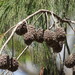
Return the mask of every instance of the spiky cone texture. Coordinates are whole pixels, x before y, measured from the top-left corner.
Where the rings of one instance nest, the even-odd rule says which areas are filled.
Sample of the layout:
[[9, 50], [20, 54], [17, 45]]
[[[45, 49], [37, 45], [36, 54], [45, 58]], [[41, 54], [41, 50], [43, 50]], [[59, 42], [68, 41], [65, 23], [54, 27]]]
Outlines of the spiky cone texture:
[[52, 46], [53, 50], [54, 53], [58, 53], [61, 52], [63, 45], [63, 41], [59, 41], [61, 42], [57, 42]]
[[75, 53], [70, 55], [69, 56], [65, 61], [64, 63], [67, 68], [73, 68], [71, 67], [75, 66]]
[[66, 38], [66, 34], [63, 28], [61, 27], [59, 27], [55, 29], [56, 37], [58, 41], [64, 41]]
[[22, 24], [17, 27], [16, 31], [15, 31], [17, 35], [23, 35], [27, 32], [27, 28], [25, 20]]
[[9, 65], [9, 56], [5, 54], [6, 55], [1, 55], [0, 58], [0, 69], [8, 69]]
[[52, 31], [48, 29], [44, 31], [44, 41], [48, 44], [46, 45], [53, 46], [51, 45], [55, 44], [56, 39], [56, 35], [55, 32]]
[[44, 37], [44, 30], [42, 29], [38, 29], [36, 32], [35, 40], [40, 43], [42, 43], [44, 40], [43, 35]]
[[11, 57], [9, 66], [8, 70], [12, 72], [16, 71], [18, 69], [19, 65], [18, 61], [14, 58], [12, 58]]
[[28, 45], [29, 45], [34, 41], [34, 37], [33, 34], [32, 34], [29, 32], [27, 32], [24, 36], [24, 42]]
[[35, 38], [36, 32], [36, 30], [34, 26], [32, 25], [28, 25], [27, 28], [28, 32], [31, 33]]

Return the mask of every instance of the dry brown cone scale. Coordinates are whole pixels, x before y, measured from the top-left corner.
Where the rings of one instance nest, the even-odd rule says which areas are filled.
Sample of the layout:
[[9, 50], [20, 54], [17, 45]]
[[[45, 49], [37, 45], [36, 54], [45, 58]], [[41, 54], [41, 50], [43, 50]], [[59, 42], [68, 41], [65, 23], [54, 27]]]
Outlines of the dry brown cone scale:
[[36, 30], [34, 26], [32, 25], [28, 25], [27, 28], [28, 32], [30, 32], [35, 38], [36, 32]]
[[11, 57], [9, 66], [8, 70], [12, 72], [13, 72], [17, 70], [19, 66], [18, 61], [14, 58], [12, 58]]
[[42, 29], [38, 29], [36, 32], [35, 41], [40, 42], [38, 43], [42, 43], [44, 40], [43, 35], [44, 37], [44, 30]]
[[46, 45], [53, 46], [54, 45], [56, 40], [56, 36], [55, 32], [52, 31], [48, 29], [44, 31], [44, 41], [48, 44]]
[[53, 50], [53, 52], [57, 53], [61, 52], [63, 45], [63, 41], [59, 41], [61, 42], [55, 42], [57, 43], [52, 46]]
[[18, 61], [14, 58], [9, 58], [9, 55], [4, 54], [0, 56], [0, 69], [4, 69], [4, 70], [8, 69], [9, 71], [13, 72], [17, 70], [19, 66]]
[[63, 28], [61, 27], [57, 27], [54, 31], [56, 35], [56, 39], [55, 44], [51, 47], [53, 47], [53, 52], [59, 53], [60, 52], [61, 52], [63, 45], [64, 41], [66, 38], [66, 34]]
[[67, 68], [73, 68], [71, 67], [75, 66], [75, 53], [70, 55], [69, 56], [65, 61], [64, 63]]
[[0, 69], [7, 69], [9, 66], [9, 56], [5, 54], [3, 55], [1, 55], [0, 58]]
[[16, 31], [15, 31], [17, 35], [23, 35], [27, 32], [27, 28], [25, 20], [22, 24], [17, 27]]
[[53, 52], [57, 53], [61, 52], [63, 45], [63, 43], [66, 37], [65, 35], [65, 31], [61, 28], [57, 27], [59, 28], [57, 28], [53, 31], [48, 29], [44, 31], [44, 39], [48, 46], [52, 47], [53, 48]]
[[24, 40], [25, 44], [30, 45], [34, 40], [34, 36], [29, 32], [27, 32], [24, 36]]
[[34, 41], [36, 33], [35, 27], [32, 25], [28, 25], [27, 28], [27, 33], [24, 34], [24, 40], [25, 44], [29, 45]]
[[57, 40], [60, 41], [64, 41], [66, 38], [66, 34], [63, 28], [61, 27], [57, 27], [55, 30]]

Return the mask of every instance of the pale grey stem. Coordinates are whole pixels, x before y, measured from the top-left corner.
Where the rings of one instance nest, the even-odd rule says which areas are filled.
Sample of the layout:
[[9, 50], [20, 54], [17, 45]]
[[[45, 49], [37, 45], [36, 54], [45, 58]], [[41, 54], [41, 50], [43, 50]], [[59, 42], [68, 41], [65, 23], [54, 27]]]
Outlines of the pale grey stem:
[[15, 25], [13, 26], [7, 30], [4, 34], [4, 36], [12, 29], [16, 26]]
[[46, 12], [47, 24], [47, 30], [49, 28], [48, 17], [48, 13]]
[[27, 49], [29, 46], [26, 46], [22, 52], [21, 52], [17, 58], [17, 61]]
[[55, 27], [56, 29], [58, 26], [57, 21], [54, 16], [52, 11], [51, 13], [52, 17], [54, 21]]
[[43, 15], [43, 14], [44, 13], [40, 14], [36, 20], [34, 20], [36, 21], [31, 24], [34, 25], [39, 18]]
[[49, 28], [49, 30], [53, 28], [52, 27], [55, 25], [53, 23]]

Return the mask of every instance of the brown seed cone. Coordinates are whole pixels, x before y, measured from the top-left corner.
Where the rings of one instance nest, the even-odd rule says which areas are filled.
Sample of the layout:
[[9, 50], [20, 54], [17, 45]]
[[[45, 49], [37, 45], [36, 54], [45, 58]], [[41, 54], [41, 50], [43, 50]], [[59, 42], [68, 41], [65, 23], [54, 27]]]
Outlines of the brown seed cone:
[[22, 24], [17, 27], [16, 31], [15, 31], [17, 35], [23, 35], [27, 32], [27, 28], [25, 20]]
[[45, 40], [43, 38], [44, 34], [44, 30], [42, 29], [38, 29], [36, 32], [35, 40], [40, 43], [41, 43]]
[[63, 44], [63, 42], [61, 40], [60, 42], [56, 42], [52, 47], [53, 48], [53, 52], [54, 52], [58, 53], [61, 52]]
[[59, 27], [55, 29], [56, 37], [58, 41], [64, 41], [66, 38], [66, 34], [63, 28], [61, 27]]
[[18, 69], [19, 65], [18, 61], [14, 58], [11, 58], [10, 60], [10, 64], [8, 70], [12, 72], [16, 71]]
[[75, 53], [73, 54], [72, 54], [66, 59], [64, 63], [67, 68], [72, 68], [75, 64]]
[[47, 30], [44, 31], [44, 40], [47, 44], [47, 45], [51, 46], [55, 43], [56, 39], [56, 35], [55, 32], [52, 31], [47, 29]]
[[5, 55], [0, 56], [0, 69], [7, 69], [9, 66], [9, 56], [5, 54]]
[[34, 37], [33, 34], [32, 34], [29, 32], [27, 32], [24, 36], [24, 42], [28, 45], [29, 45], [34, 41]]
[[33, 36], [34, 34], [34, 38], [36, 34], [36, 30], [34, 26], [32, 25], [28, 25], [27, 28], [28, 32], [30, 32]]

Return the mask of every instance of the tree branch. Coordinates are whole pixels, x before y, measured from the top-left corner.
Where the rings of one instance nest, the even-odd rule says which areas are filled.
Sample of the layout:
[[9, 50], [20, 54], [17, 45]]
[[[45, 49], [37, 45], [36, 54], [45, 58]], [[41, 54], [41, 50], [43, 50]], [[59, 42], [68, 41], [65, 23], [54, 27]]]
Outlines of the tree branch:
[[[2, 47], [0, 51], [0, 55], [2, 52], [2, 51], [6, 45], [12, 37], [16, 30], [19, 25], [21, 25], [25, 20], [25, 22], [32, 17], [38, 14], [42, 13], [46, 13], [46, 12], [51, 15], [51, 11], [43, 9], [41, 9], [37, 11], [27, 17], [23, 20], [21, 21], [17, 24], [16, 25], [12, 31], [12, 33], [11, 34]], [[56, 18], [62, 22], [71, 23], [75, 24], [75, 21], [68, 20], [64, 19], [61, 19], [60, 17], [53, 13], [53, 14]]]

